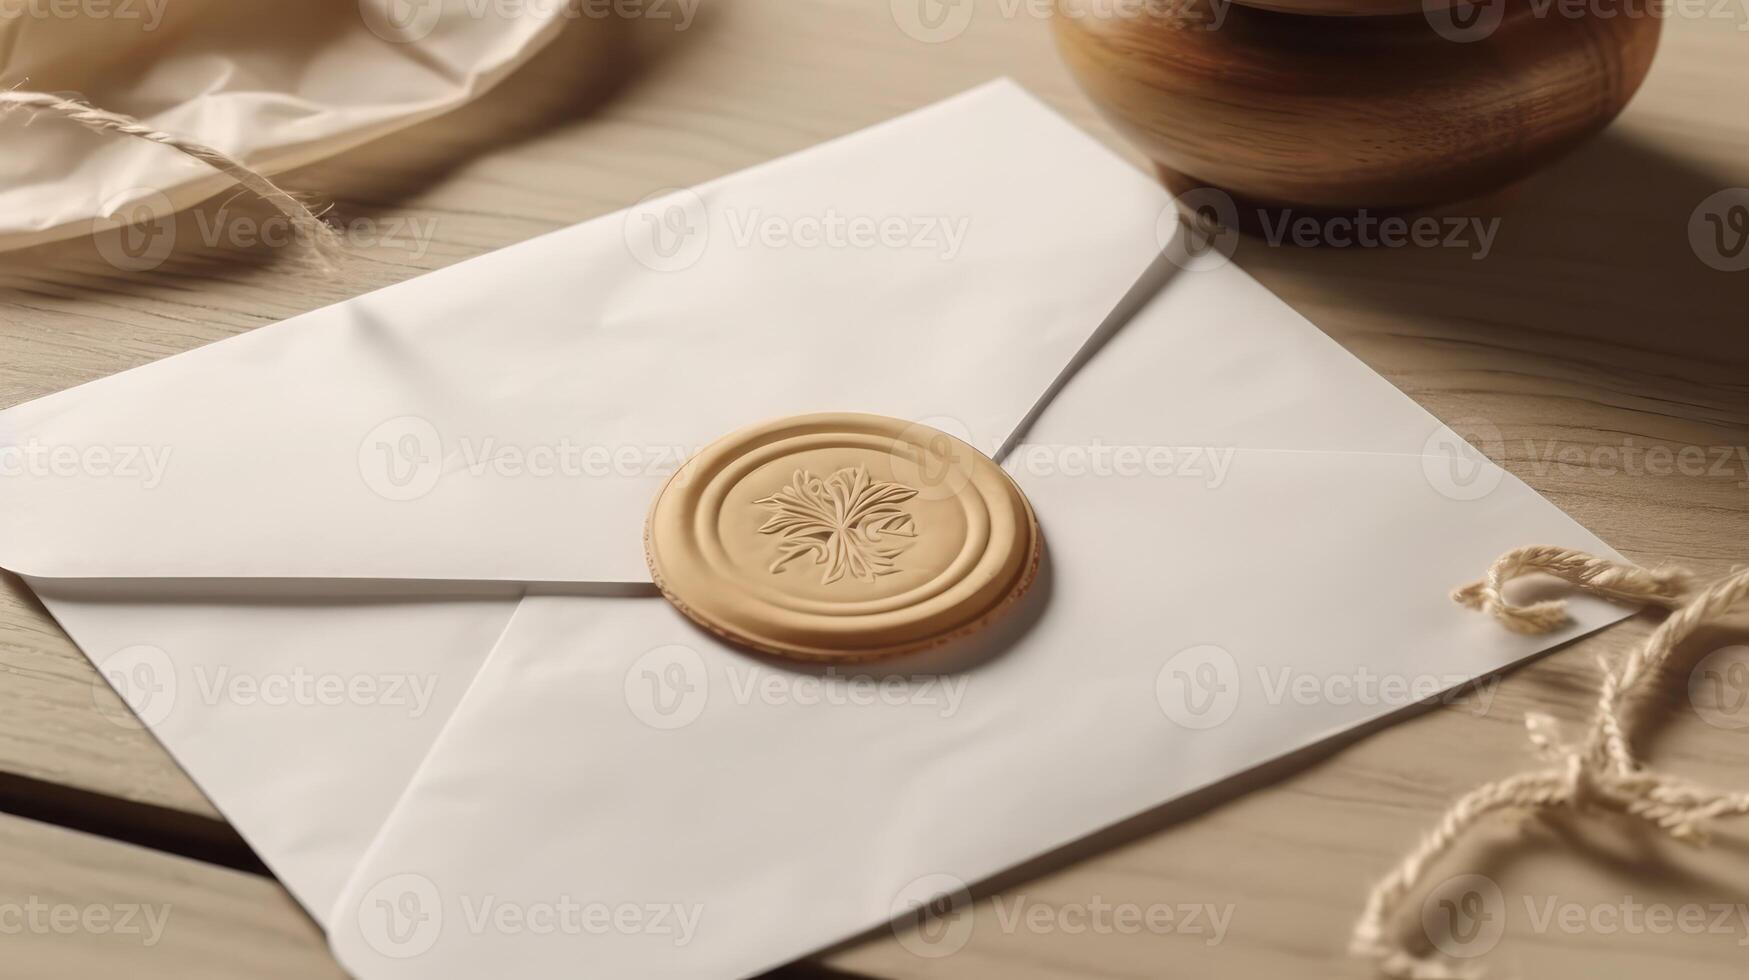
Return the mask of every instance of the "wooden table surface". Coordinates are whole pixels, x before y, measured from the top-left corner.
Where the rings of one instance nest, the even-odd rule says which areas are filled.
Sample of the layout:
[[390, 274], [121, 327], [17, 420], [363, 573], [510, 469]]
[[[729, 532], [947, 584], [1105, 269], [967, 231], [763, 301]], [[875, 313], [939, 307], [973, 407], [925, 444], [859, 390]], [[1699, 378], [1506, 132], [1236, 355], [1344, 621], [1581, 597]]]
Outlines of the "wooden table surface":
[[[537, 61], [477, 104], [287, 179], [336, 203], [335, 216], [361, 228], [338, 272], [325, 273], [292, 250], [201, 241], [200, 228], [265, 216], [246, 201], [213, 202], [180, 219], [181, 250], [155, 272], [124, 274], [105, 263], [89, 238], [0, 256], [0, 405], [11, 405], [161, 358], [622, 207], [658, 188], [696, 183], [882, 120], [998, 75], [1010, 75], [1136, 162], [1063, 73], [1035, 7], [1006, 0], [979, 1], [961, 34], [932, 44], [913, 37], [915, 0], [727, 0], [707, 2], [689, 29], [580, 20]], [[1457, 214], [1501, 221], [1489, 256], [1448, 248], [1304, 250], [1245, 240], [1236, 260], [1319, 326], [1443, 420], [1483, 438], [1485, 451], [1632, 558], [1720, 574], [1749, 556], [1749, 272], [1716, 271], [1690, 220], [1711, 195], [1749, 180], [1749, 14], [1710, 5], [1673, 18], [1648, 85], [1609, 133], [1541, 176]], [[785, 973], [895, 977], [1363, 977], [1370, 971], [1342, 953], [1363, 893], [1457, 793], [1531, 762], [1520, 719], [1534, 707], [1575, 725], [1588, 715], [1597, 659], [1643, 641], [1655, 619], [1645, 615], [1509, 673], [1486, 714], [1454, 704], [1333, 745], [1138, 820], [1007, 877], [953, 916], [966, 941], [949, 956], [886, 929]], [[0, 975], [40, 977], [340, 977], [316, 930], [151, 737], [111, 721], [121, 704], [15, 577], [0, 587]], [[1749, 932], [1749, 827], [1723, 826], [1708, 851], [1676, 846], [1604, 817], [1583, 821], [1494, 821], [1434, 876], [1484, 872], [1505, 894], [1505, 933], [1490, 961], [1497, 976], [1738, 977]], [[1716, 783], [1749, 785], [1749, 738], [1691, 708], [1686, 673], [1666, 679], [1659, 702], [1669, 713], [1645, 747], [1657, 765]], [[55, 926], [54, 907], [132, 909], [131, 924]], [[1633, 909], [1717, 910], [1697, 936]], [[1140, 913], [1191, 906], [1214, 911], [1191, 923], [1122, 928]], [[1706, 635], [1691, 654], [1749, 640], [1749, 627]], [[1687, 446], [1707, 454], [1706, 468], [1676, 465]]]

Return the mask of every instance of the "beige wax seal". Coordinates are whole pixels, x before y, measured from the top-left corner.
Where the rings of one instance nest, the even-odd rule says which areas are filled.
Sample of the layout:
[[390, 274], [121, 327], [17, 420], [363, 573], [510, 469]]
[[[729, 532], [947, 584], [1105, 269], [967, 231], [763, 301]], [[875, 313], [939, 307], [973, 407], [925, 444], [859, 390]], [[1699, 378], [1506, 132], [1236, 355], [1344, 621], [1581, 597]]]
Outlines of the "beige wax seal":
[[646, 527], [646, 555], [656, 585], [682, 612], [705, 628], [732, 641], [771, 654], [815, 660], [858, 660], [893, 655], [943, 644], [989, 624], [1031, 585], [1041, 554], [1041, 534], [1029, 504], [1007, 473], [971, 446], [927, 426], [875, 415], [834, 413], [790, 417], [742, 429], [708, 446], [675, 473], [657, 496]]

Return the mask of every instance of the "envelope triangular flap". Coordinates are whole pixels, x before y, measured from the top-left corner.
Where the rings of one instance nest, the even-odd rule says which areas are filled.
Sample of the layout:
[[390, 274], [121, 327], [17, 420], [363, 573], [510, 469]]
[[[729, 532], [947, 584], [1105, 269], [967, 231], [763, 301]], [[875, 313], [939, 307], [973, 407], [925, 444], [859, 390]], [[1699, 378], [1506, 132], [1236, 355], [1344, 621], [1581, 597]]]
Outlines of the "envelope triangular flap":
[[768, 417], [829, 409], [945, 422], [990, 448], [1003, 442], [1156, 254], [1165, 194], [1146, 177], [1004, 81], [825, 145], [192, 352], [0, 413], [0, 445], [39, 461], [52, 452], [72, 466], [27, 466], [0, 483], [0, 565], [36, 577], [285, 577], [647, 582], [639, 534], [650, 498], [681, 457], [728, 430]]
[[[1065, 431], [1048, 407], [1024, 438], [1054, 452], [1066, 441], [1182, 452], [1424, 455], [1445, 450], [1446, 426], [1235, 265], [1180, 271], [1135, 318], [1152, 322], [1147, 329], [1130, 322], [1098, 351], [1098, 371], [1081, 370], [1067, 380], [1065, 391], [1092, 387], [1100, 398], [1079, 398], [1076, 425]], [[1025, 459], [1009, 458], [1010, 468], [1025, 466]]]

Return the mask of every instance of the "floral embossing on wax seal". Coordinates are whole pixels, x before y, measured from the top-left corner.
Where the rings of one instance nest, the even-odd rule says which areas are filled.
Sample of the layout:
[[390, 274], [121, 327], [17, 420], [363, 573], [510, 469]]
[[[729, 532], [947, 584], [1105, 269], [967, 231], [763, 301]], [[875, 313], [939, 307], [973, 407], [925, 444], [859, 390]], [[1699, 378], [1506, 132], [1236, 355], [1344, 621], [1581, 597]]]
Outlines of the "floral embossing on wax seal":
[[900, 570], [894, 561], [905, 549], [907, 542], [890, 540], [916, 537], [914, 517], [901, 505], [918, 494], [915, 489], [896, 482], [872, 480], [864, 466], [839, 469], [823, 479], [802, 468], [796, 471], [787, 487], [754, 502], [772, 512], [758, 532], [779, 536], [778, 556], [768, 569], [774, 574], [799, 557], [812, 556], [816, 565], [823, 565], [822, 582], [829, 585], [848, 576], [866, 583]]
[[804, 661], [857, 662], [941, 647], [973, 635], [1008, 613], [1033, 584], [1043, 558], [1042, 530], [1022, 491], [1001, 467], [971, 446], [929, 426], [891, 417], [838, 411], [777, 418], [731, 432], [700, 449], [659, 491], [645, 522], [644, 545], [652, 582], [681, 614], [720, 639], [754, 651]]

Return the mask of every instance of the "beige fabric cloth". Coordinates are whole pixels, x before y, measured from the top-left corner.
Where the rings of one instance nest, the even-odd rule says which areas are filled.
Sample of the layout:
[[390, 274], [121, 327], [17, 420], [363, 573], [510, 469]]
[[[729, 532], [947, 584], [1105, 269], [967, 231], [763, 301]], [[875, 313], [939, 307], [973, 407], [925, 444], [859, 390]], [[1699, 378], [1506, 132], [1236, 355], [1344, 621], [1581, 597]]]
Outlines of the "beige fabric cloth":
[[[461, 105], [507, 76], [556, 34], [566, 12], [560, 2], [507, 4], [460, 0], [112, 0], [103, 5], [57, 3], [52, 0], [0, 0], [9, 16], [0, 19], [0, 88], [77, 94], [100, 108], [136, 117], [153, 128], [211, 145], [267, 174], [314, 162]], [[20, 111], [0, 118], [0, 251], [83, 235], [147, 207], [154, 215], [191, 206], [232, 186], [229, 179], [169, 148], [88, 132], [76, 123]]]

